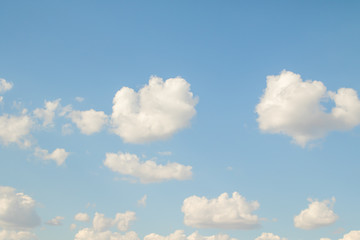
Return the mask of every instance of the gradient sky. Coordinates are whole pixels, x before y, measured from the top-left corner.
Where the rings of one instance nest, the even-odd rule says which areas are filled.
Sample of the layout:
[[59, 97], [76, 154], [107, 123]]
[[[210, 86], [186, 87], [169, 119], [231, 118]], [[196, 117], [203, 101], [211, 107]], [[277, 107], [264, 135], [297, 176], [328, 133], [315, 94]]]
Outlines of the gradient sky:
[[63, 240], [67, 239], [126, 240], [142, 239], [149, 240], [256, 240], [313, 240], [328, 239], [360, 240], [359, 146], [360, 102], [357, 96], [360, 86], [358, 70], [360, 59], [360, 1], [189, 1], [94, 1], [90, 0], [62, 1], [21, 1], [1, 0], [0, 8], [0, 240]]

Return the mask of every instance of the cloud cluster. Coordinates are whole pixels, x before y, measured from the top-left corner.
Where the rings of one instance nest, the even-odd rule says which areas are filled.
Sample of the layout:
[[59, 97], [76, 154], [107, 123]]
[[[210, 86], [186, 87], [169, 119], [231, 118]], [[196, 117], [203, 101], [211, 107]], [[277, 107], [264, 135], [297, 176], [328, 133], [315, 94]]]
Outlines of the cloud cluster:
[[[328, 132], [336, 130], [348, 130], [360, 124], [360, 102], [355, 90], [348, 88], [342, 88], [338, 89], [337, 93], [328, 91], [322, 82], [318, 81], [303, 81], [300, 75], [284, 70], [279, 75], [271, 76], [267, 76], [267, 86], [259, 104], [256, 107], [258, 118], [259, 127], [262, 131], [272, 133], [279, 133], [291, 136], [296, 143], [302, 146], [306, 145], [308, 141], [324, 137]], [[328, 113], [322, 102], [332, 100], [335, 105]]]
[[89, 228], [84, 228], [79, 231], [75, 236], [74, 240], [140, 240], [135, 232], [131, 231], [124, 234], [121, 234], [116, 232], [106, 231], [102, 232], [98, 232], [93, 229]]
[[272, 233], [262, 233], [261, 236], [258, 237], [254, 240], [287, 240], [287, 238], [282, 238], [277, 235], [276, 235]]
[[0, 231], [0, 240], [36, 240], [37, 238], [35, 234], [27, 231], [15, 231], [4, 230]]
[[128, 153], [123, 153], [119, 152], [118, 154], [114, 153], [107, 153], [104, 163], [105, 166], [116, 172], [138, 178], [142, 183], [146, 183], [159, 182], [173, 179], [180, 180], [186, 180], [192, 178], [192, 166], [185, 166], [175, 162], [169, 163], [165, 165], [157, 164], [153, 160], [148, 160], [141, 163], [137, 155]]
[[93, 226], [94, 230], [101, 232], [107, 230], [115, 225], [119, 231], [127, 231], [129, 228], [131, 222], [135, 220], [136, 220], [136, 216], [135, 212], [127, 211], [124, 213], [117, 213], [114, 219], [109, 218], [105, 218], [104, 214], [99, 213], [95, 213], [95, 215], [93, 221]]
[[227, 193], [221, 194], [218, 198], [210, 199], [210, 200], [204, 197], [192, 196], [184, 200], [182, 208], [182, 212], [184, 213], [184, 223], [189, 226], [199, 228], [213, 228], [236, 229], [251, 229], [259, 226], [259, 217], [251, 213], [259, 208], [259, 204], [257, 201], [249, 202], [237, 192], [234, 192], [230, 198]]
[[26, 229], [35, 227], [40, 224], [40, 218], [36, 212], [35, 207], [35, 201], [29, 196], [22, 193], [16, 193], [16, 190], [13, 188], [5, 186], [0, 186], [0, 227], [7, 229]]
[[137, 92], [130, 88], [126, 87], [121, 88], [116, 94], [113, 100], [113, 112], [111, 116], [111, 120], [113, 128], [113, 132], [123, 138], [124, 142], [137, 143], [149, 142], [156, 140], [168, 138], [177, 131], [188, 126], [192, 117], [196, 114], [195, 106], [198, 101], [190, 90], [190, 84], [180, 77], [167, 79], [165, 82], [161, 78], [155, 77], [151, 77], [148, 85], [146, 85]]
[[186, 236], [183, 230], [176, 230], [175, 232], [167, 236], [163, 236], [153, 233], [148, 235], [144, 237], [144, 240], [236, 240], [235, 238], [231, 238], [231, 237], [225, 234], [221, 234], [209, 236], [203, 236], [201, 235], [197, 232], [195, 232], [188, 236]]
[[13, 86], [14, 85], [10, 82], [8, 82], [4, 79], [0, 78], [0, 93], [5, 93], [7, 91], [11, 90]]
[[334, 196], [331, 200], [325, 200], [321, 202], [319, 201], [314, 201], [309, 198], [310, 203], [307, 209], [301, 211], [300, 214], [294, 217], [294, 223], [295, 227], [307, 230], [313, 229], [329, 225], [335, 222], [339, 217], [334, 213], [332, 209], [335, 202]]
[[58, 166], [59, 166], [65, 163], [65, 161], [67, 158], [69, 154], [66, 150], [62, 148], [58, 148], [56, 149], [51, 153], [48, 152], [48, 150], [39, 148], [40, 147], [36, 147], [35, 150], [34, 154], [35, 156], [44, 160], [51, 160], [55, 161]]
[[85, 111], [71, 111], [68, 115], [68, 117], [73, 121], [83, 134], [90, 135], [95, 133], [100, 132], [104, 125], [107, 123], [108, 119], [107, 115], [102, 111], [96, 111], [92, 109]]
[[350, 232], [344, 235], [342, 239], [338, 239], [341, 240], [360, 240], [360, 231], [350, 231]]
[[20, 146], [24, 146], [26, 147], [30, 146], [29, 135], [31, 129], [33, 125], [33, 123], [32, 119], [28, 116], [27, 115], [15, 116], [5, 114], [1, 116], [0, 117], [0, 142], [4, 144], [5, 145], [7, 145], [11, 143], [16, 143], [20, 145]]

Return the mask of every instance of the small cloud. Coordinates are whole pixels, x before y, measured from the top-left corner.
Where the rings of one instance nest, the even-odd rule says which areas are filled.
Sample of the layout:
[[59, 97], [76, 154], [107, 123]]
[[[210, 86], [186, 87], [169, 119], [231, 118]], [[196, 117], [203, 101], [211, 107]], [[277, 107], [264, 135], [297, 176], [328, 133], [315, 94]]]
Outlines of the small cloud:
[[233, 169], [233, 167], [229, 166], [228, 165], [227, 170], [232, 171]]
[[79, 213], [75, 215], [74, 219], [78, 221], [85, 222], [89, 222], [90, 220], [90, 218], [88, 214], [86, 213]]
[[73, 133], [73, 129], [71, 124], [69, 123], [65, 124], [62, 126], [62, 135], [71, 135]]
[[47, 225], [56, 226], [61, 226], [62, 224], [62, 220], [64, 220], [64, 217], [58, 216], [46, 222]]
[[158, 152], [158, 154], [164, 156], [168, 156], [172, 155], [172, 152], [168, 151], [163, 151], [165, 152]]
[[75, 230], [77, 226], [76, 224], [71, 224], [70, 227], [71, 230]]
[[80, 103], [84, 101], [84, 98], [82, 97], [75, 97], [75, 100]]
[[146, 205], [147, 195], [146, 194], [139, 200], [138, 201], [138, 205], [145, 207]]
[[4, 79], [0, 78], [0, 93], [3, 93], [12, 89], [13, 85], [11, 82], [8, 82]]
[[48, 150], [37, 147], [35, 150], [34, 154], [35, 156], [44, 160], [51, 160], [55, 161], [58, 166], [63, 165], [69, 154], [69, 153], [65, 151], [66, 150], [62, 148], [58, 148], [54, 150], [50, 155], [48, 151]]

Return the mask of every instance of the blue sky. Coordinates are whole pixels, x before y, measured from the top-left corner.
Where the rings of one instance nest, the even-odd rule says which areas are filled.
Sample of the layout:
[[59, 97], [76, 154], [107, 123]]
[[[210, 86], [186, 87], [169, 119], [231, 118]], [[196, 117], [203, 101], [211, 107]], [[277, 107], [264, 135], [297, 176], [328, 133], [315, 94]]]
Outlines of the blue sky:
[[55, 240], [71, 239], [122, 240], [136, 239], [155, 240], [310, 240], [331, 239], [358, 240], [360, 233], [358, 217], [360, 194], [356, 186], [360, 179], [357, 143], [359, 139], [360, 110], [358, 73], [360, 32], [359, 1], [64, 1], [5, 1], [0, 2], [0, 130], [0, 207], [0, 240], [48, 239]]

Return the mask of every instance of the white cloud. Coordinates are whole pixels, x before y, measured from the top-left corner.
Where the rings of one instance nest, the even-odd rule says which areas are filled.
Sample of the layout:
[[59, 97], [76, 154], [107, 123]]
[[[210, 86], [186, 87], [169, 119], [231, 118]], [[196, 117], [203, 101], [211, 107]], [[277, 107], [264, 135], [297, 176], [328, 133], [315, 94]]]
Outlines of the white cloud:
[[184, 222], [186, 225], [198, 228], [213, 228], [236, 229], [251, 229], [259, 226], [259, 217], [251, 213], [259, 208], [259, 204], [257, 201], [249, 202], [237, 192], [234, 192], [231, 198], [225, 193], [221, 194], [218, 198], [210, 199], [210, 200], [204, 197], [192, 196], [184, 200], [182, 208], [182, 212], [184, 213]]
[[123, 235], [119, 233], [115, 232], [108, 231], [100, 232], [93, 230], [95, 229], [88, 228], [84, 228], [79, 231], [76, 235], [74, 240], [140, 240], [135, 232], [131, 231], [132, 232], [128, 232]]
[[332, 240], [329, 238], [320, 238], [320, 240]]
[[43, 120], [43, 125], [44, 127], [49, 126], [53, 126], [53, 120], [55, 116], [55, 112], [59, 105], [61, 99], [58, 99], [54, 101], [45, 101], [45, 108], [39, 108], [35, 109], [33, 113], [34, 113], [35, 117]]
[[16, 143], [22, 146], [28, 147], [30, 145], [30, 141], [28, 139], [30, 131], [33, 125], [33, 123], [29, 116], [25, 115], [17, 116], [12, 116], [7, 114], [3, 114], [5, 115], [0, 116], [0, 140], [3, 144], [7, 145], [11, 143]]
[[122, 137], [125, 142], [136, 143], [148, 142], [161, 139], [165, 139], [169, 137], [179, 130], [189, 126], [191, 118], [196, 114], [195, 106], [198, 101], [190, 90], [190, 84], [180, 77], [168, 79], [164, 82], [161, 78], [155, 77], [151, 77], [148, 84], [137, 92], [130, 88], [126, 87], [121, 88], [116, 94], [113, 100], [113, 112], [111, 117], [114, 133]]
[[79, 213], [75, 215], [74, 219], [78, 221], [85, 222], [89, 222], [90, 220], [90, 218], [88, 214], [86, 213]]
[[0, 103], [4, 102], [3, 101], [3, 96], [0, 96]]
[[262, 233], [261, 236], [258, 237], [254, 240], [288, 240], [285, 238], [281, 238], [278, 236], [272, 233]]
[[168, 151], [164, 151], [166, 152], [158, 152], [158, 154], [164, 156], [168, 156], [172, 155], [172, 152]]
[[106, 158], [103, 164], [113, 171], [118, 172], [125, 175], [129, 175], [134, 177], [139, 178], [140, 182], [145, 183], [159, 182], [173, 179], [180, 180], [186, 180], [191, 178], [192, 176], [191, 166], [185, 166], [175, 162], [169, 163], [165, 165], [157, 164], [153, 160], [148, 160], [144, 162], [140, 162], [138, 156], [134, 154], [120, 152], [119, 154], [113, 153], [106, 153]]
[[4, 186], [0, 186], [0, 227], [7, 229], [23, 229], [37, 227], [40, 223], [40, 218], [35, 210], [35, 201], [29, 196], [22, 193], [16, 193], [15, 189], [10, 187]]
[[138, 205], [145, 207], [146, 205], [147, 195], [146, 194], [139, 200], [138, 201]]
[[60, 216], [56, 216], [56, 217], [46, 222], [46, 224], [54, 226], [61, 226], [62, 224], [62, 220], [64, 220], [64, 217]]
[[[256, 107], [256, 111], [259, 116], [257, 120], [262, 131], [272, 133], [279, 133], [291, 136], [296, 143], [304, 147], [308, 141], [324, 137], [329, 131], [340, 130], [348, 130], [360, 124], [360, 102], [355, 90], [348, 88], [340, 88], [336, 93], [328, 91], [322, 82], [318, 81], [303, 81], [300, 75], [284, 70], [280, 75], [272, 76], [267, 76], [267, 86], [259, 104]], [[326, 112], [325, 107], [320, 103], [331, 100], [336, 104], [330, 112]]]
[[27, 231], [13, 231], [4, 230], [0, 231], [0, 240], [36, 240], [37, 238], [35, 234]]
[[75, 230], [77, 226], [76, 224], [71, 224], [70, 226], [70, 230]]
[[102, 111], [96, 111], [92, 109], [85, 111], [71, 111], [68, 115], [69, 118], [73, 121], [83, 134], [90, 135], [94, 133], [100, 132], [104, 125], [107, 123], [108, 119], [107, 115]]
[[334, 213], [332, 209], [335, 202], [334, 196], [331, 200], [325, 200], [321, 202], [309, 199], [310, 203], [307, 209], [301, 211], [299, 215], [294, 217], [294, 223], [295, 227], [307, 230], [313, 229], [329, 225], [335, 222], [339, 217]]
[[227, 235], [225, 234], [221, 234], [209, 236], [203, 236], [201, 235], [197, 232], [195, 232], [188, 236], [186, 236], [183, 230], [176, 230], [175, 232], [167, 236], [163, 236], [153, 233], [150, 234], [144, 237], [144, 240], [236, 240], [235, 238], [231, 238]]
[[96, 231], [101, 232], [107, 230], [112, 227], [115, 226], [121, 231], [127, 231], [129, 228], [132, 221], [136, 220], [136, 216], [135, 212], [127, 211], [124, 213], [117, 213], [114, 219], [109, 218], [105, 218], [104, 214], [99, 213], [95, 213], [95, 215], [93, 221], [93, 227]]
[[67, 158], [69, 154], [69, 153], [65, 151], [66, 150], [62, 148], [58, 148], [54, 150], [50, 155], [48, 151], [48, 150], [37, 147], [35, 150], [34, 155], [44, 160], [51, 160], [55, 161], [58, 166], [59, 166], [65, 163], [65, 161]]
[[5, 79], [1, 79], [0, 77], [0, 93], [3, 93], [12, 89], [13, 85], [11, 82], [7, 82]]
[[360, 240], [360, 231], [350, 231], [350, 232], [344, 235], [342, 239], [338, 239], [341, 240]]
[[78, 102], [83, 102], [84, 100], [84, 98], [82, 97], [77, 97], [74, 99]]

